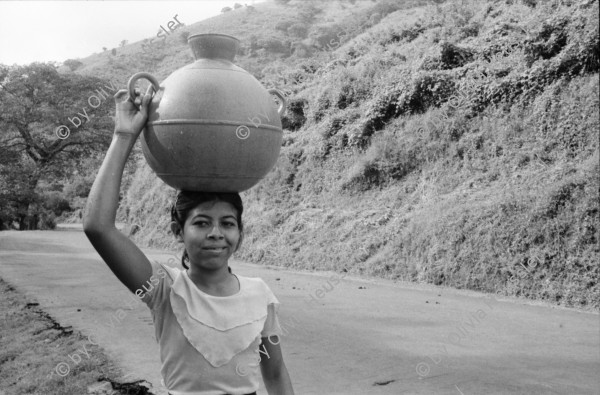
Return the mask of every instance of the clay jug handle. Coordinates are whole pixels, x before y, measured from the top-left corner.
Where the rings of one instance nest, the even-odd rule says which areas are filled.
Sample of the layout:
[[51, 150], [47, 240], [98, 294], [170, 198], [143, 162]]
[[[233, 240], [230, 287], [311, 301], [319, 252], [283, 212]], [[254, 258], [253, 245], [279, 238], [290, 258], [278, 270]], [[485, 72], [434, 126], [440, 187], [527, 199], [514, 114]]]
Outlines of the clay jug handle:
[[149, 73], [145, 72], [140, 72], [133, 75], [129, 80], [127, 84], [128, 91], [131, 98], [135, 98], [135, 85], [138, 79], [144, 78], [150, 81], [154, 88], [155, 93], [159, 91], [160, 85], [158, 81], [154, 76]]
[[280, 117], [284, 115], [286, 108], [286, 104], [287, 104], [282, 92], [276, 89], [268, 89], [268, 92], [278, 97], [280, 101], [280, 107], [279, 105], [278, 112]]

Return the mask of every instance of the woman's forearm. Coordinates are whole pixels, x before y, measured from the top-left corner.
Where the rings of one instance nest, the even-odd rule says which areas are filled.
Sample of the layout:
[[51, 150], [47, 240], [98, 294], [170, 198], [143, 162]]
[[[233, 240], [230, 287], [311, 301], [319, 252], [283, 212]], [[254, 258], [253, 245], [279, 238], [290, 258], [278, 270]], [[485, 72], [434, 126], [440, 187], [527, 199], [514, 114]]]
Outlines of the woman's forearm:
[[266, 388], [269, 395], [294, 395], [294, 393], [290, 378], [287, 369], [284, 365], [277, 373], [270, 377], [262, 377]]
[[83, 222], [83, 227], [86, 232], [90, 232], [96, 230], [101, 230], [115, 226], [116, 211], [118, 207], [120, 187], [123, 171], [128, 157], [135, 143], [137, 136], [130, 134], [115, 133], [109, 148], [96, 178], [94, 182], [87, 200]]

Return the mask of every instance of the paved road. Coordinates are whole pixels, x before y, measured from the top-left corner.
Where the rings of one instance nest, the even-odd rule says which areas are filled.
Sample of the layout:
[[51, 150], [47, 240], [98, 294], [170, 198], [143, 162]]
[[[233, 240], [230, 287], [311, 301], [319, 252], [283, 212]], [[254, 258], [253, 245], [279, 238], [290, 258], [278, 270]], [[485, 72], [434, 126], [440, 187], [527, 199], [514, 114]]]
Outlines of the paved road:
[[[352, 278], [339, 279], [329, 274], [300, 273], [233, 261], [232, 269], [242, 275], [263, 277], [282, 302], [280, 321], [289, 333], [283, 339], [284, 354], [297, 394], [465, 394], [600, 394], [600, 322], [598, 314], [527, 304], [521, 301], [500, 300], [484, 295], [441, 288]], [[129, 292], [116, 279], [95, 252], [81, 231], [70, 229], [60, 231], [0, 232], [0, 277], [37, 299], [42, 307], [64, 325], [72, 325], [91, 337], [130, 377], [145, 378], [160, 388], [159, 357], [149, 313], [143, 303], [130, 303]], [[171, 255], [157, 250], [144, 250], [153, 259], [166, 262]], [[74, 364], [65, 355], [64, 359], [52, 362]]]

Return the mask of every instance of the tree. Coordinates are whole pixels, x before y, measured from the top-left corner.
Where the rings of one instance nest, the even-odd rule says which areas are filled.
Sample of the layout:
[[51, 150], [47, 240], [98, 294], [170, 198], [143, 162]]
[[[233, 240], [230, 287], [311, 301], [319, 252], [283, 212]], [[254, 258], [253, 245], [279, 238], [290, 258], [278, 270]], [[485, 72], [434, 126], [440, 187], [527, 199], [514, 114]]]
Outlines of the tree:
[[273, 38], [265, 38], [257, 40], [257, 46], [266, 50], [270, 52], [278, 52], [283, 53], [289, 51], [289, 46], [284, 45], [280, 40]]
[[69, 67], [71, 71], [74, 71], [80, 67], [83, 66], [83, 63], [77, 60], [69, 59], [63, 62], [65, 66]]
[[124, 47], [128, 42], [128, 40], [122, 40], [120, 43], [120, 47]]
[[234, 9], [238, 9], [242, 7], [242, 5], [238, 3], [235, 3], [234, 5]]
[[11, 185], [8, 189], [3, 188], [0, 197], [0, 226], [17, 221], [20, 229], [35, 229], [40, 212], [38, 184], [42, 179], [47, 182], [68, 177], [84, 161], [107, 148], [112, 134], [113, 121], [110, 117], [112, 106], [105, 102], [111, 100], [116, 87], [98, 78], [74, 74], [62, 75], [57, 72], [56, 66], [42, 63], [34, 63], [26, 66], [0, 66], [0, 184]]
[[188, 31], [182, 31], [179, 35], [180, 41], [185, 44], [189, 43], [188, 42], [188, 38], [190, 34]]
[[115, 56], [117, 53], [116, 49], [114, 47], [111, 51], [111, 55]]
[[232, 11], [232, 8], [230, 7], [225, 7], [221, 9], [221, 13], [223, 13], [227, 12]]

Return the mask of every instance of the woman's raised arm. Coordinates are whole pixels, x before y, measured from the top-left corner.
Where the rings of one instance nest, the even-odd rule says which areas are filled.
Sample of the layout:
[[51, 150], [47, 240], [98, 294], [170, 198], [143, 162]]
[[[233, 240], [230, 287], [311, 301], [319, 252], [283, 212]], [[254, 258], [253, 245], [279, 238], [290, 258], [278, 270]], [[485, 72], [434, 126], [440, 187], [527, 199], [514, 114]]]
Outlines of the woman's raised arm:
[[135, 98], [130, 98], [126, 90], [120, 90], [115, 94], [116, 110], [115, 130], [112, 141], [87, 199], [83, 221], [83, 230], [93, 246], [119, 280], [133, 292], [145, 285], [152, 273], [150, 262], [141, 250], [126, 236], [116, 228], [115, 221], [118, 204], [120, 185], [125, 164], [135, 142], [147, 120], [147, 113], [152, 94], [151, 86], [144, 96], [137, 94]]

